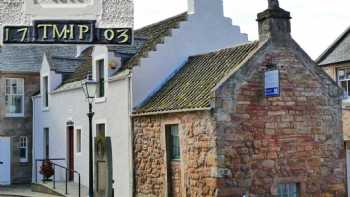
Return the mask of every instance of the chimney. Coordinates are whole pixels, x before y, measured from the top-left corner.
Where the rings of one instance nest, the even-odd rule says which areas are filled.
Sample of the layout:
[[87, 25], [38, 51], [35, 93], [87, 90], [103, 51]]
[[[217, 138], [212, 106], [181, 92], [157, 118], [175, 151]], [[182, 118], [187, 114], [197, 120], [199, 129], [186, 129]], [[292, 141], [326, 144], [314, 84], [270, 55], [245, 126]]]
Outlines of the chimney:
[[188, 0], [188, 14], [193, 14], [200, 15], [205, 14], [203, 15], [219, 16], [223, 16], [223, 0]]
[[271, 39], [274, 41], [284, 41], [291, 38], [291, 29], [290, 18], [291, 20], [290, 12], [284, 10], [279, 7], [279, 3], [278, 0], [268, 0], [268, 9], [258, 14], [257, 19], [257, 20], [259, 24], [259, 38], [261, 41], [269, 39]]

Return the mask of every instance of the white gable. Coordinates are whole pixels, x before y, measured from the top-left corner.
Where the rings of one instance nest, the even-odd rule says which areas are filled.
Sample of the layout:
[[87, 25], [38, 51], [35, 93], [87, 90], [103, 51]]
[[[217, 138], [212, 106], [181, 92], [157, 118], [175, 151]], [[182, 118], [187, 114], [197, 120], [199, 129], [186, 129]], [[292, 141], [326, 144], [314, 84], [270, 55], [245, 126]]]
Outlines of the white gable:
[[133, 107], [138, 106], [140, 104], [155, 91], [180, 67], [186, 62], [189, 56], [205, 53], [224, 48], [248, 41], [247, 35], [240, 32], [240, 27], [238, 26], [232, 25], [232, 20], [223, 16], [222, 11], [222, 0], [189, 0], [189, 5], [194, 4], [194, 10], [193, 14], [188, 15], [186, 21], [180, 22], [179, 28], [171, 30], [170, 36], [164, 38], [164, 43], [161, 43], [156, 46], [156, 50], [149, 52], [148, 56], [140, 60], [139, 66], [134, 67], [133, 72]]

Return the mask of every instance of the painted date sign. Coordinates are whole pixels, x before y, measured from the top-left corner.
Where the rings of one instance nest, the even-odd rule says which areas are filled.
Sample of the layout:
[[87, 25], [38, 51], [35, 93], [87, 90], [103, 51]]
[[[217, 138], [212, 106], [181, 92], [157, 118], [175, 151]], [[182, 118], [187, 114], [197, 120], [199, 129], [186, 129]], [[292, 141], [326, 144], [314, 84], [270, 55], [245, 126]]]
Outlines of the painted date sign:
[[33, 22], [34, 26], [5, 26], [3, 33], [3, 43], [6, 44], [103, 44], [126, 45], [131, 45], [133, 33], [131, 28], [95, 28], [96, 21], [78, 21], [38, 20]]

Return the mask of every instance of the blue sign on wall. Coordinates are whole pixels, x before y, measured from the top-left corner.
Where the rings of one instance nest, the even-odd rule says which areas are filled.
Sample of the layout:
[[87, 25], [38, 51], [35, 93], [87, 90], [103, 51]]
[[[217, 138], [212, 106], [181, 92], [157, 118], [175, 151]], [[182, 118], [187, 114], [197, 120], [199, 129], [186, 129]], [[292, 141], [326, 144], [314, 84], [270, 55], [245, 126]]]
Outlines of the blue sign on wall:
[[266, 71], [265, 74], [265, 95], [266, 97], [270, 97], [279, 96], [280, 94], [280, 90], [279, 75], [279, 71], [277, 70], [273, 70], [269, 71]]

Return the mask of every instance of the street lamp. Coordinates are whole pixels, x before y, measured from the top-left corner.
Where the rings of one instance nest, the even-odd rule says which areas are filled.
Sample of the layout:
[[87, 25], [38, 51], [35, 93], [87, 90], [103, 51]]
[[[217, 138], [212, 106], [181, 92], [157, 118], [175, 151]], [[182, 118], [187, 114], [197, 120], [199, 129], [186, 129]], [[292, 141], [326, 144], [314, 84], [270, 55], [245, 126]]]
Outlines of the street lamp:
[[88, 74], [85, 80], [84, 79], [81, 83], [85, 96], [88, 101], [89, 105], [89, 111], [87, 115], [89, 119], [89, 197], [93, 197], [93, 149], [92, 151], [93, 144], [92, 125], [92, 119], [94, 115], [94, 112], [92, 112], [92, 103], [95, 97], [96, 93], [97, 82], [92, 79], [92, 75]]

